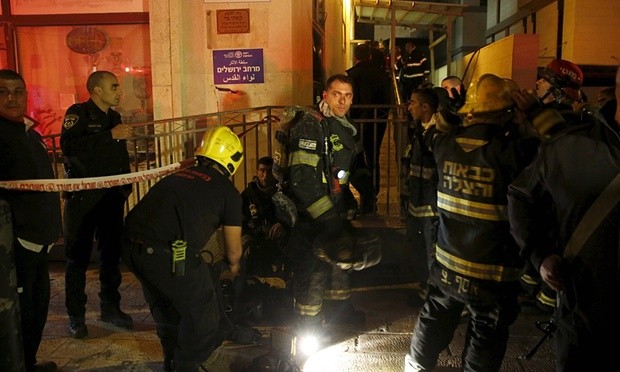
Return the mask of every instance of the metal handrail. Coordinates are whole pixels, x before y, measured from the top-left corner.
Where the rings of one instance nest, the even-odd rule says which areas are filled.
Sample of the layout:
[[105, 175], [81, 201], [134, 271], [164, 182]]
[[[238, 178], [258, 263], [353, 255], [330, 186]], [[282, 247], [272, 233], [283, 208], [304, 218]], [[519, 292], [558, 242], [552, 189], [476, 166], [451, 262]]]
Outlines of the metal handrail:
[[[263, 156], [271, 155], [278, 122], [286, 106], [265, 106], [254, 108], [137, 123], [128, 123], [133, 127], [135, 136], [127, 140], [127, 145], [130, 155], [132, 172], [147, 170], [160, 167], [193, 158], [195, 150], [199, 144], [206, 129], [213, 126], [226, 125], [238, 134], [243, 133], [242, 140], [245, 157], [245, 161], [232, 179], [238, 190], [243, 190], [254, 175], [256, 161]], [[398, 202], [399, 192], [399, 152], [405, 145], [402, 136], [397, 135], [407, 121], [401, 114], [403, 107], [396, 105], [356, 105], [351, 108], [368, 108], [373, 110], [373, 118], [356, 120], [357, 125], [374, 125], [372, 132], [376, 141], [376, 125], [380, 123], [388, 123], [381, 151], [381, 191], [378, 197], [379, 214], [390, 216], [397, 216], [399, 212]], [[57, 178], [65, 178], [62, 169], [63, 157], [59, 144], [60, 134], [43, 136], [49, 149], [52, 162], [56, 165], [55, 174]], [[153, 179], [136, 184], [127, 206], [129, 211], [158, 179]], [[389, 109], [390, 115], [382, 118], [379, 113]]]

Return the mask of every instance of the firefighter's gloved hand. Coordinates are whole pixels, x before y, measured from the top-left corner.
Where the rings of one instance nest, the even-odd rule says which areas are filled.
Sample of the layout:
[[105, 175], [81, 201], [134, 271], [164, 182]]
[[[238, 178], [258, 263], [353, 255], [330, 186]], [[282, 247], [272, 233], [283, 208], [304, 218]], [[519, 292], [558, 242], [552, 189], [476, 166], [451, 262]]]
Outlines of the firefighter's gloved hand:
[[314, 251], [316, 256], [325, 261], [331, 263], [352, 263], [354, 260], [354, 239], [350, 222], [342, 219], [338, 217], [334, 217], [327, 220], [322, 223], [318, 234], [314, 241]]
[[458, 89], [454, 87], [453, 86], [450, 90], [451, 96], [452, 97], [448, 98], [449, 104], [448, 111], [453, 114], [456, 114], [461, 107], [465, 104], [465, 99], [466, 95], [463, 88], [462, 89], [463, 94], [459, 93]]
[[523, 90], [518, 91], [512, 91], [512, 99], [515, 103], [518, 110], [526, 114], [528, 118], [532, 118], [539, 111], [541, 107], [541, 103], [535, 92], [531, 91]]

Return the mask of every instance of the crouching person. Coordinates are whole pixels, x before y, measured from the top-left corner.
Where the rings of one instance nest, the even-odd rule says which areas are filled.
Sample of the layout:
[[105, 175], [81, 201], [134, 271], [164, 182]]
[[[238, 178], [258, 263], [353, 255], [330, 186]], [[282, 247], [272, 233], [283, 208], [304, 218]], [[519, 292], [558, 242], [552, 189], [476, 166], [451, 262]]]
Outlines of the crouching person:
[[228, 178], [234, 174], [243, 160], [242, 146], [238, 136], [225, 126], [206, 131], [200, 146], [196, 151], [196, 165], [167, 176], [154, 185], [143, 199], [131, 210], [126, 219], [123, 249], [123, 260], [140, 281], [152, 315], [157, 325], [157, 333], [163, 348], [165, 370], [190, 372], [204, 370], [201, 366], [222, 342], [226, 331], [220, 324], [220, 310], [210, 268], [202, 259], [200, 252], [217, 228], [222, 227], [225, 239], [226, 253], [230, 271], [235, 275], [239, 272], [242, 249], [241, 242], [241, 229], [242, 219], [240, 194]]

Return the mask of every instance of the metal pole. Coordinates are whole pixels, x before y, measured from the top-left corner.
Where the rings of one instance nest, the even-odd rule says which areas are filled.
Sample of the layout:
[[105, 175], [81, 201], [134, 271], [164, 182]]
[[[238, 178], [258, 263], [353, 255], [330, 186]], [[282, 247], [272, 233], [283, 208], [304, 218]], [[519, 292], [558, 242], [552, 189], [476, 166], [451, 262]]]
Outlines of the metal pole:
[[24, 371], [25, 369], [23, 350], [23, 344], [20, 321], [20, 317], [19, 298], [17, 290], [17, 282], [13, 246], [13, 237], [11, 213], [8, 202], [0, 199], [0, 312], [0, 355], [0, 371]]

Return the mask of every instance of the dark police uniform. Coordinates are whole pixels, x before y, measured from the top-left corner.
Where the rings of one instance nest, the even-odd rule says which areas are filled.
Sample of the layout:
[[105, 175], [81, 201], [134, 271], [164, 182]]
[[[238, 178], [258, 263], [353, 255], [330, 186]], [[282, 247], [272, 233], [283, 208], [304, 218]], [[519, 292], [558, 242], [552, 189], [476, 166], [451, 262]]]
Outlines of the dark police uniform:
[[[13, 244], [18, 287], [22, 289], [19, 296], [24, 356], [26, 370], [31, 370], [36, 362], [36, 355], [47, 319], [50, 296], [50, 284], [48, 266], [48, 249], [59, 239], [62, 229], [60, 202], [58, 192], [19, 191], [0, 188], [0, 199], [8, 202], [12, 216]], [[0, 117], [0, 180], [54, 179], [55, 175], [51, 166], [46, 147], [40, 135], [33, 129], [26, 130], [24, 122], [17, 122]], [[4, 261], [2, 265], [9, 265]]]
[[[288, 245], [293, 273], [293, 286], [295, 297], [295, 309], [298, 315], [307, 316], [316, 316], [321, 310], [323, 299], [338, 300], [347, 300], [350, 296], [349, 280], [347, 273], [336, 266], [320, 259], [315, 253], [315, 240], [330, 236], [330, 231], [341, 228], [338, 233], [343, 234], [348, 227], [344, 221], [353, 218], [356, 208], [355, 200], [349, 188], [349, 173], [356, 153], [354, 130], [349, 122], [343, 123], [336, 117], [324, 117], [317, 111], [307, 111], [291, 128], [289, 134], [289, 144], [290, 152], [288, 156], [289, 174], [287, 193], [296, 203], [300, 219], [293, 228]], [[339, 179], [334, 176], [341, 170], [344, 176]]]
[[[219, 226], [242, 226], [241, 197], [230, 180], [212, 167], [194, 166], [165, 177], [154, 185], [143, 199], [131, 210], [126, 219], [123, 260], [141, 282], [145, 298], [149, 304], [152, 315], [157, 324], [157, 332], [166, 358], [174, 359], [175, 363], [192, 362], [204, 362], [223, 339], [219, 327], [220, 313], [210, 269], [199, 254]], [[187, 241], [185, 272], [183, 276], [173, 276], [171, 266], [171, 244], [177, 240]]]
[[[87, 299], [85, 292], [85, 273], [89, 263], [93, 245], [93, 235], [97, 241], [97, 248], [100, 253], [99, 275], [101, 286], [99, 295], [102, 311], [118, 308], [120, 300], [119, 287], [121, 283], [121, 275], [119, 267], [121, 251], [121, 236], [125, 202], [132, 189], [131, 184], [107, 189], [87, 190], [67, 193], [65, 201], [64, 237], [67, 262], [65, 282], [67, 311], [70, 317], [84, 318]], [[75, 178], [105, 176], [130, 173], [129, 158], [125, 140], [113, 140], [110, 129], [121, 123], [121, 117], [119, 113], [111, 109], [104, 113], [91, 99], [86, 102], [73, 105], [68, 109], [64, 119], [60, 142], [65, 160], [65, 166], [68, 177]]]
[[509, 327], [516, 319], [519, 311], [517, 298], [520, 286], [518, 281], [523, 265], [519, 250], [510, 233], [507, 211], [507, 186], [528, 163], [535, 153], [538, 141], [522, 138], [510, 123], [505, 125], [475, 124], [436, 137], [433, 144], [439, 179], [437, 201], [440, 218], [435, 255], [429, 278], [427, 302], [422, 309], [413, 336], [406, 363], [415, 370], [421, 366], [428, 371], [435, 366], [440, 352], [447, 347], [460, 320], [462, 311], [466, 305], [471, 315], [468, 331], [472, 333], [463, 353], [463, 370], [498, 371], [501, 365], [509, 335]]

